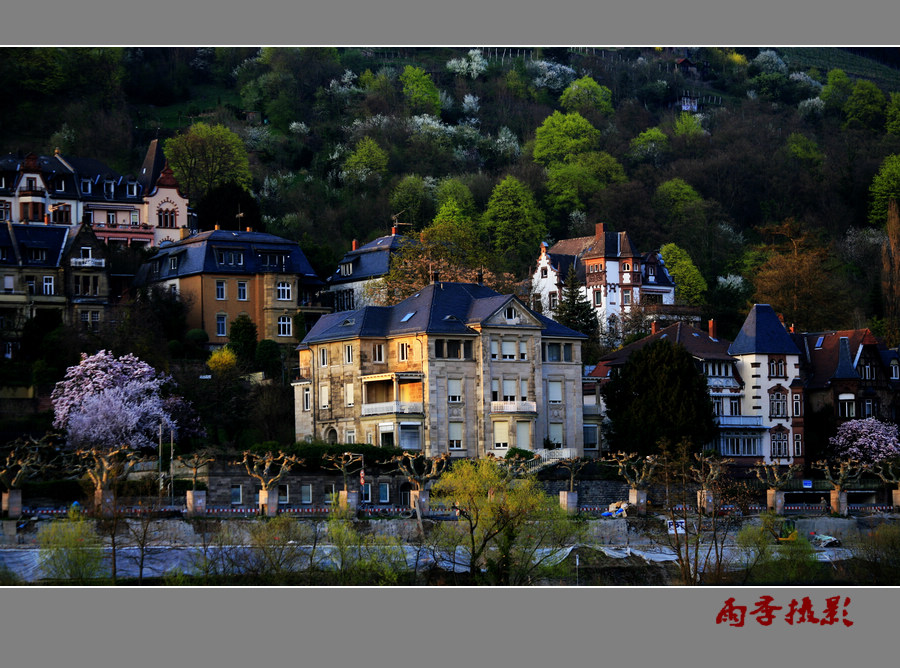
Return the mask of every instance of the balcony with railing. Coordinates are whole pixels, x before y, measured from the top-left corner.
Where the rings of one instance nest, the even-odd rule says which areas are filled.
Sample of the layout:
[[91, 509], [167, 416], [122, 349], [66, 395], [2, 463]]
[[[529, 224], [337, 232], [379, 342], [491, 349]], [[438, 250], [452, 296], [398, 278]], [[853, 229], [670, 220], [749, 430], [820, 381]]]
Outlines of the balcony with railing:
[[598, 416], [602, 414], [601, 406], [597, 405], [583, 405], [583, 415], [588, 416]]
[[379, 415], [384, 414], [410, 414], [423, 413], [423, 402], [412, 402], [390, 401], [388, 402], [364, 403], [361, 407], [361, 411], [363, 416]]
[[762, 416], [717, 416], [716, 420], [719, 427], [739, 427], [750, 428], [754, 427], [758, 428], [762, 427]]
[[101, 258], [71, 258], [70, 262], [70, 266], [74, 268], [105, 268], [105, 259]]
[[526, 401], [491, 401], [491, 413], [536, 413], [536, 402]]

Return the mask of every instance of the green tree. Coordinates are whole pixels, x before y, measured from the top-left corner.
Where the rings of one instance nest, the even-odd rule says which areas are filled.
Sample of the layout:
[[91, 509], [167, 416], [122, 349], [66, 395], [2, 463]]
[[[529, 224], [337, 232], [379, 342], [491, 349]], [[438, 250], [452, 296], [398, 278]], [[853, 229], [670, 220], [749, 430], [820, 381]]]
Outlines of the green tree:
[[896, 135], [900, 135], [900, 93], [895, 92], [891, 92], [885, 109], [886, 123], [886, 130], [889, 134]]
[[407, 65], [399, 78], [403, 86], [402, 90], [413, 113], [438, 115], [440, 111], [440, 94], [430, 75], [420, 68]]
[[562, 297], [551, 317], [558, 322], [587, 336], [588, 340], [583, 347], [583, 359], [586, 364], [595, 363], [599, 350], [599, 324], [596, 312], [583, 292], [573, 264], [570, 268], [563, 287]]
[[591, 196], [611, 184], [627, 182], [627, 177], [621, 164], [612, 156], [605, 152], [589, 152], [575, 156], [568, 160], [551, 164], [547, 169], [548, 178], [547, 183], [548, 196], [546, 201], [559, 213], [566, 214], [574, 210], [584, 211]]
[[389, 201], [393, 214], [398, 216], [399, 221], [410, 223], [414, 229], [421, 229], [434, 214], [434, 202], [432, 197], [426, 189], [424, 180], [421, 176], [413, 174], [403, 177], [391, 193]]
[[274, 340], [268, 339], [262, 339], [256, 346], [254, 357], [254, 362], [255, 368], [264, 372], [267, 378], [278, 380], [282, 378], [283, 364], [280, 347]]
[[631, 140], [629, 149], [629, 156], [636, 162], [647, 162], [657, 167], [661, 164], [669, 147], [669, 140], [667, 135], [658, 127], [652, 127], [642, 132]]
[[102, 543], [91, 522], [85, 519], [77, 508], [73, 506], [68, 512], [66, 519], [52, 521], [47, 527], [42, 527], [38, 540], [39, 544], [39, 567], [44, 578], [66, 581], [71, 584], [87, 584], [107, 575], [104, 564]]
[[660, 184], [653, 195], [652, 204], [658, 215], [658, 219], [665, 223], [670, 231], [684, 221], [685, 215], [690, 205], [701, 202], [702, 198], [696, 190], [681, 178], [674, 178]]
[[463, 212], [469, 216], [474, 216], [476, 212], [476, 208], [474, 198], [471, 189], [464, 183], [456, 178], [449, 177], [441, 180], [437, 187], [435, 194], [435, 203], [439, 210], [447, 201], [451, 199], [455, 200]]
[[687, 252], [673, 243], [669, 243], [663, 246], [660, 251], [669, 273], [675, 281], [676, 300], [682, 304], [699, 305], [705, 303], [705, 295], [707, 288], [707, 283]]
[[187, 131], [165, 141], [164, 146], [164, 153], [182, 189], [187, 195], [190, 201], [197, 202], [216, 186], [228, 183], [235, 183], [244, 188], [250, 188], [251, 178], [248, 155], [239, 136], [221, 124], [211, 126], [201, 122], [192, 125]]
[[478, 460], [463, 459], [455, 461], [450, 471], [444, 473], [432, 488], [432, 496], [458, 511], [458, 522], [443, 522], [431, 536], [435, 544], [450, 549], [451, 554], [463, 554], [470, 579], [500, 586], [532, 584], [550, 570], [554, 551], [578, 542], [580, 531], [578, 525], [570, 519], [556, 501], [548, 496], [534, 477], [516, 478], [512, 468], [495, 460], [486, 458]]
[[590, 111], [595, 111], [608, 116], [613, 114], [612, 93], [608, 87], [599, 84], [588, 75], [572, 82], [563, 92], [559, 100], [562, 107], [570, 112], [586, 113]]
[[363, 137], [358, 143], [355, 149], [343, 163], [343, 175], [349, 182], [365, 185], [378, 185], [383, 177], [387, 173], [388, 155], [386, 151], [380, 147], [376, 141], [370, 137]]
[[840, 69], [833, 69], [828, 72], [827, 78], [827, 82], [823, 87], [818, 97], [825, 102], [826, 110], [837, 113], [841, 112], [853, 89], [853, 84], [845, 72]]
[[712, 441], [716, 433], [716, 425], [706, 380], [693, 357], [683, 346], [662, 339], [653, 342], [634, 352], [621, 368], [601, 390], [607, 409], [609, 428], [607, 436], [611, 451], [635, 452], [642, 456], [656, 454], [660, 440], [676, 443], [686, 439], [700, 449]]
[[689, 112], [683, 111], [675, 121], [674, 132], [675, 137], [684, 137], [688, 139], [694, 139], [704, 136], [704, 131], [702, 125], [698, 116]]
[[884, 159], [869, 188], [870, 205], [868, 218], [870, 225], [879, 228], [883, 227], [887, 221], [888, 203], [890, 199], [900, 199], [900, 154], [891, 154]]
[[556, 110], [552, 115], [546, 118], [536, 131], [533, 155], [535, 161], [545, 166], [558, 162], [563, 162], [579, 154], [592, 151], [598, 148], [601, 134], [593, 125], [577, 112], [563, 114]]
[[885, 120], [885, 109], [887, 102], [884, 94], [878, 86], [869, 80], [858, 80], [854, 85], [852, 90], [843, 107], [845, 119], [844, 126], [851, 129], [868, 129], [879, 130], [883, 127]]
[[508, 176], [493, 189], [484, 217], [484, 222], [492, 240], [493, 249], [505, 267], [514, 270], [521, 268], [531, 261], [536, 249], [546, 233], [543, 215], [527, 185], [512, 176]]
[[258, 335], [257, 327], [247, 314], [240, 314], [231, 325], [229, 336], [229, 347], [235, 352], [239, 366], [244, 369], [249, 369], [254, 366]]

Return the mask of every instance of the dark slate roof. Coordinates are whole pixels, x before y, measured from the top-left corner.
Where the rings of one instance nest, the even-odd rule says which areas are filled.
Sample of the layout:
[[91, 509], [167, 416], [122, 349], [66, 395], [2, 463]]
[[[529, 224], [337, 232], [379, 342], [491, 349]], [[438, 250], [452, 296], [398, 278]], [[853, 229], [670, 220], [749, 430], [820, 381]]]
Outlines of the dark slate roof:
[[[675, 281], [670, 275], [661, 254], [657, 251], [651, 251], [643, 255], [641, 266], [642, 274], [642, 288], [655, 286], [666, 287], [675, 287]], [[653, 281], [649, 281], [648, 267], [652, 265], [656, 267], [655, 277]]]
[[[807, 333], [795, 337], [803, 351], [808, 370], [808, 386], [812, 388], [826, 387], [831, 379], [840, 378], [859, 378], [858, 374], [855, 370], [851, 373], [847, 366], [851, 367], [859, 355], [860, 347], [866, 345], [875, 346], [884, 362], [889, 365], [891, 359], [897, 358], [896, 351], [888, 350], [883, 341], [879, 339], [868, 329], [858, 329]], [[847, 340], [847, 362], [842, 361], [841, 340]]]
[[423, 288], [414, 295], [391, 307], [366, 306], [360, 309], [321, 316], [303, 340], [304, 344], [360, 337], [382, 337], [421, 333], [432, 335], [474, 335], [478, 333], [471, 327], [480, 325], [498, 310], [513, 300], [520, 308], [536, 317], [541, 324], [543, 336], [567, 338], [587, 338], [581, 334], [530, 310], [512, 295], [502, 295], [484, 285], [469, 283], [437, 282]]
[[[57, 197], [70, 198], [76, 196], [83, 201], [120, 201], [132, 203], [139, 202], [143, 192], [139, 182], [132, 177], [123, 175], [102, 162], [91, 158], [73, 157], [56, 154], [49, 156], [30, 154], [24, 157], [10, 154], [0, 159], [0, 172], [7, 175], [7, 191], [15, 187], [15, 175], [26, 170], [26, 162], [34, 160], [36, 171], [40, 173], [47, 182], [49, 196], [53, 198]], [[84, 192], [81, 185], [81, 179], [89, 179], [92, 185], [90, 193]], [[137, 183], [138, 187], [135, 195], [129, 197], [127, 187], [129, 183]], [[114, 185], [112, 195], [108, 195], [104, 189], [105, 181], [112, 181]], [[62, 191], [57, 190], [55, 183], [61, 179], [65, 186]]]
[[839, 344], [839, 351], [837, 367], [832, 375], [832, 379], [858, 379], [859, 375], [853, 363], [850, 351], [849, 343], [847, 337], [840, 337]]
[[[297, 243], [274, 235], [257, 232], [214, 230], [200, 233], [177, 242], [163, 244], [155, 255], [142, 265], [137, 274], [136, 284], [141, 285], [151, 282], [151, 268], [155, 262], [159, 267], [157, 281], [204, 273], [250, 275], [276, 270], [280, 272], [299, 275], [305, 285], [323, 285]], [[216, 257], [216, 250], [244, 252], [243, 264], [220, 264]], [[287, 256], [287, 263], [274, 268], [263, 265], [260, 256], [263, 252]], [[178, 255], [178, 267], [174, 271], [169, 268], [168, 258]]]
[[160, 174], [165, 164], [165, 159], [161, 143], [157, 138], [151, 141], [138, 177], [138, 181], [144, 193], [149, 193], [153, 191]]
[[767, 304], [755, 304], [748, 315], [740, 331], [728, 351], [732, 355], [757, 354], [781, 354], [800, 355], [800, 352], [772, 307]]
[[571, 266], [575, 263], [576, 276], [579, 282], [584, 283], [586, 274], [584, 264], [578, 260], [577, 256], [573, 255], [566, 255], [554, 253], [548, 253], [552, 266], [557, 272], [560, 280], [564, 282], [567, 278]]
[[598, 377], [607, 377], [610, 367], [619, 366], [626, 363], [631, 354], [656, 341], [665, 340], [684, 346], [695, 358], [703, 360], [734, 360], [733, 356], [728, 353], [729, 340], [711, 338], [708, 333], [698, 329], [684, 322], [677, 322], [635, 342], [621, 348], [600, 358], [600, 362], [591, 375]]
[[[390, 266], [390, 256], [404, 244], [411, 241], [400, 234], [379, 237], [355, 250], [348, 251], [341, 260], [337, 269], [327, 280], [328, 284], [335, 285], [382, 277], [388, 273]], [[352, 262], [352, 273], [348, 276], [342, 276], [340, 266]]]
[[[0, 266], [17, 266], [20, 260], [16, 257], [15, 248], [17, 248], [24, 267], [58, 267], [60, 262], [70, 228], [66, 226], [35, 224], [0, 225], [0, 247], [4, 247], [9, 249], [6, 254], [6, 260], [0, 260]], [[45, 251], [45, 260], [36, 261], [30, 261], [29, 249], [41, 249]]]

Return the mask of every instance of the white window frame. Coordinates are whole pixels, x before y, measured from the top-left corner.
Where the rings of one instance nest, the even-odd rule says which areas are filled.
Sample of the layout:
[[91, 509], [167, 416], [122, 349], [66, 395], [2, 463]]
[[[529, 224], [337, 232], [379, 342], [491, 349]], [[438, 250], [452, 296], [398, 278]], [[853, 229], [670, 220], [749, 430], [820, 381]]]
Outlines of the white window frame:
[[311, 410], [311, 387], [307, 386], [302, 388], [302, 410], [307, 412]]
[[42, 287], [43, 291], [42, 295], [51, 295], [55, 294], [55, 276], [43, 276], [43, 285]]
[[550, 422], [548, 425], [548, 439], [558, 447], [564, 447], [564, 441], [565, 433], [564, 424], [560, 422]]
[[344, 384], [344, 392], [345, 404], [348, 408], [354, 406], [354, 384], [351, 382], [349, 382]]
[[[240, 484], [232, 484], [230, 490], [230, 505], [243, 505], [243, 486]], [[237, 497], [235, 497], [235, 491], [237, 491]]]
[[281, 301], [290, 301], [291, 297], [292, 287], [290, 283], [286, 281], [282, 281], [277, 283], [276, 288], [276, 300]]
[[492, 423], [492, 440], [494, 449], [507, 449], [509, 446], [509, 423], [505, 421], [497, 421]]
[[221, 337], [227, 337], [227, 314], [216, 314], [216, 336]]
[[278, 317], [277, 322], [277, 335], [280, 337], [288, 337], [292, 336], [292, 320], [290, 316], [283, 315]]
[[562, 387], [563, 385], [562, 381], [558, 380], [549, 380], [547, 386], [547, 400], [549, 404], [561, 404], [563, 399]]
[[319, 367], [328, 367], [328, 355], [327, 348], [323, 346], [319, 348]]
[[451, 450], [463, 450], [464, 424], [463, 422], [453, 421], [448, 423], [448, 448]]
[[[599, 450], [600, 442], [599, 427], [595, 424], [583, 424], [584, 440], [584, 450]], [[589, 445], [588, 432], [593, 432], [593, 444]]]
[[240, 301], [248, 301], [248, 285], [247, 281], [237, 281], [237, 299]]
[[501, 351], [502, 359], [506, 361], [511, 361], [516, 359], [516, 340], [503, 340], [501, 344]]
[[384, 344], [373, 344], [373, 363], [384, 363]]
[[409, 352], [410, 346], [407, 342], [402, 342], [398, 344], [398, 361], [409, 361]]
[[330, 409], [330, 384], [323, 384], [319, 386], [319, 407], [322, 409]]
[[366, 482], [361, 485], [360, 494], [360, 501], [363, 503], [371, 503], [371, 483]]
[[452, 378], [447, 380], [448, 386], [448, 402], [453, 403], [460, 403], [462, 400], [462, 391], [463, 379]]
[[227, 300], [226, 284], [226, 280], [216, 280], [215, 285], [215, 296], [216, 300]]
[[352, 344], [344, 344], [344, 364], [353, 364], [353, 358], [354, 360], [353, 352], [353, 348]]
[[386, 504], [390, 503], [390, 484], [386, 482], [378, 482], [378, 504]]

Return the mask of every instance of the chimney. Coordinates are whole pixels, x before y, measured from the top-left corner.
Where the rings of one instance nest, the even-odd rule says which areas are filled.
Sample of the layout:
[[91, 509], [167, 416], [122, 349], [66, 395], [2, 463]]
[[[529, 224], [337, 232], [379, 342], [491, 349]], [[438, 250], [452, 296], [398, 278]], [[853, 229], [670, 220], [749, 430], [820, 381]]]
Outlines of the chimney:
[[715, 339], [717, 338], [716, 333], [715, 319], [710, 319], [708, 322], [708, 334], [710, 338]]
[[483, 285], [484, 277], [483, 271], [479, 270], [476, 275], [476, 281], [478, 285]]
[[252, 232], [253, 230], [253, 228], [249, 226], [245, 228], [246, 233], [247, 232]]
[[432, 274], [432, 283], [436, 284], [437, 283], [439, 282], [439, 272], [437, 271], [433, 271]]
[[49, 225], [50, 223], [50, 215], [49, 213], [45, 213], [44, 216], [44, 223], [45, 225]]
[[214, 230], [218, 231], [219, 229], [220, 231], [220, 226], [217, 222], [214, 227]]
[[395, 225], [391, 228], [391, 232], [392, 236], [396, 236], [398, 233], [398, 229]]
[[596, 237], [599, 237], [604, 234], [605, 230], [605, 228], [604, 223], [600, 222], [601, 223], [596, 223], [595, 228], [595, 233]]
[[357, 249], [357, 239], [353, 239], [352, 241], [352, 245], [351, 249], [352, 251], [356, 251]]
[[651, 335], [653, 335], [657, 334], [658, 330], [658, 324], [656, 320], [651, 321]]

